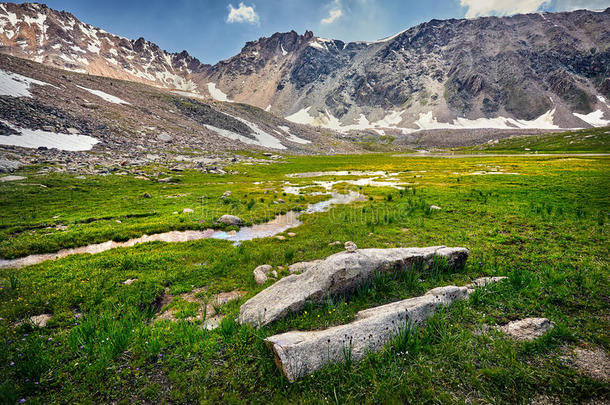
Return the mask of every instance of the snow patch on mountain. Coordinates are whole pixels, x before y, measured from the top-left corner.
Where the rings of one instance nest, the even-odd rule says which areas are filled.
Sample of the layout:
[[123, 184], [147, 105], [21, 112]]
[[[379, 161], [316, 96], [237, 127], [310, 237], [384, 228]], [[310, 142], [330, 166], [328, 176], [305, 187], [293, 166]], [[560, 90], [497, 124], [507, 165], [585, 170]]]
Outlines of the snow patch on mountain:
[[610, 125], [610, 120], [604, 119], [604, 113], [601, 109], [588, 114], [584, 114], [574, 113], [573, 115], [579, 118], [594, 127], [602, 127]]
[[32, 97], [30, 90], [30, 86], [34, 84], [42, 86], [47, 86], [56, 87], [48, 83], [34, 79], [14, 73], [3, 71], [5, 70], [0, 70], [0, 95], [6, 95], [14, 97]]
[[28, 148], [36, 148], [40, 147], [53, 148], [66, 151], [84, 151], [91, 150], [93, 146], [100, 142], [95, 138], [84, 135], [80, 135], [57, 133], [40, 130], [35, 130], [23, 128], [18, 128], [11, 125], [7, 121], [0, 120], [3, 124], [8, 126], [21, 133], [20, 135], [0, 136], [0, 144], [5, 145], [16, 146]]
[[123, 100], [117, 97], [104, 92], [99, 90], [89, 89], [88, 88], [77, 85], [80, 89], [84, 90], [101, 98], [108, 102], [116, 104], [123, 104], [130, 105], [130, 103]]
[[286, 138], [287, 140], [300, 144], [309, 144], [312, 142], [311, 141], [304, 139], [290, 133], [290, 128], [286, 126], [278, 126], [278, 128], [288, 135]]
[[344, 125], [339, 119], [335, 117], [327, 111], [318, 113], [317, 117], [309, 114], [311, 107], [307, 107], [285, 118], [287, 120], [295, 123], [331, 129], [339, 132], [346, 133], [355, 130], [374, 130], [378, 132], [383, 128], [390, 129], [398, 129], [406, 133], [410, 130], [398, 126], [402, 120], [403, 111], [390, 111], [385, 117], [378, 121], [371, 123], [364, 114], [360, 115], [357, 124]]
[[237, 140], [243, 143], [247, 144], [260, 146], [274, 149], [283, 150], [287, 149], [280, 141], [279, 139], [269, 134], [262, 130], [255, 124], [241, 118], [229, 115], [231, 117], [247, 125], [254, 133], [255, 140], [229, 130], [219, 128], [209, 125], [205, 125], [206, 128], [222, 136], [230, 139]]
[[523, 129], [559, 129], [560, 127], [554, 124], [553, 119], [555, 110], [553, 109], [533, 120], [519, 120], [511, 118], [502, 117], [490, 118], [482, 118], [471, 120], [466, 118], [460, 117], [456, 119], [451, 123], [438, 122], [437, 118], [433, 116], [433, 112], [424, 113], [420, 113], [419, 118], [414, 123], [421, 130], [444, 129], [512, 129], [520, 128]]
[[231, 102], [232, 102], [227, 96], [226, 94], [216, 87], [216, 83], [211, 82], [207, 84], [209, 93], [210, 93], [211, 97], [218, 101]]

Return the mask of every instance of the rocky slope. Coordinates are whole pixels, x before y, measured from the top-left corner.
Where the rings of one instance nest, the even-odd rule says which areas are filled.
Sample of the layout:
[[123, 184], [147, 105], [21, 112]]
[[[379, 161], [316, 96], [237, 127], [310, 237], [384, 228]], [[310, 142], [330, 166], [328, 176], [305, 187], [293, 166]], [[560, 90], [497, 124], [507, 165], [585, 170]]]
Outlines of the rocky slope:
[[409, 134], [418, 131], [508, 130], [576, 128], [610, 125], [610, 8], [602, 12], [581, 11], [441, 21], [433, 20], [379, 41], [350, 43], [316, 37], [309, 31], [302, 36], [295, 32], [279, 33], [246, 44], [238, 55], [212, 66], [203, 64], [186, 53], [170, 54], [144, 39], [127, 40], [78, 21], [70, 13], [54, 11], [42, 5], [2, 3], [0, 7], [0, 52], [75, 71], [145, 83], [219, 100], [243, 102], [268, 110], [293, 122], [329, 128], [356, 136], [363, 133], [409, 138]]
[[10, 56], [0, 54], [0, 172], [9, 170], [16, 165], [46, 162], [63, 165], [73, 171], [92, 173], [104, 173], [114, 168], [122, 168], [152, 163], [162, 163], [179, 168], [191, 168], [220, 173], [222, 168], [238, 160], [249, 160], [239, 151], [255, 149], [272, 157], [280, 153], [311, 154], [345, 152], [359, 152], [358, 148], [335, 133], [292, 123], [250, 105], [186, 97], [173, 91], [137, 83], [71, 72]]
[[234, 100], [245, 100], [288, 116], [292, 121], [325, 126], [344, 131], [351, 130], [401, 128], [405, 133], [417, 129], [506, 128], [560, 128], [597, 126], [610, 124], [610, 8], [603, 12], [583, 11], [524, 15], [502, 18], [491, 17], [472, 20], [434, 20], [409, 29], [390, 38], [370, 43], [347, 43], [317, 38], [310, 31], [301, 36], [295, 33], [279, 34], [246, 44], [240, 54], [211, 68], [206, 76]]

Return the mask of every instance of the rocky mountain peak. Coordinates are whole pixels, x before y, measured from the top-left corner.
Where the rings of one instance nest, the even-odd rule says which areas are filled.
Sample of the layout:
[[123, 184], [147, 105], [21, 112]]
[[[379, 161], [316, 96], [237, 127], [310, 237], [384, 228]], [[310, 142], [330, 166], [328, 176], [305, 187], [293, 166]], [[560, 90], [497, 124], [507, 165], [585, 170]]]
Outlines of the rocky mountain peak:
[[58, 12], [39, 5], [0, 3], [0, 52], [75, 71], [141, 82], [215, 98], [248, 103], [291, 119], [295, 122], [326, 127], [344, 132], [364, 131], [409, 133], [425, 129], [502, 128], [538, 128], [551, 129], [610, 124], [610, 8], [601, 12], [581, 11], [467, 19], [431, 20], [375, 42], [350, 42], [316, 37], [312, 31], [278, 33], [246, 43], [240, 53], [213, 66], [203, 64], [185, 51], [175, 54], [166, 52], [145, 39], [127, 40], [81, 22], [68, 13]]

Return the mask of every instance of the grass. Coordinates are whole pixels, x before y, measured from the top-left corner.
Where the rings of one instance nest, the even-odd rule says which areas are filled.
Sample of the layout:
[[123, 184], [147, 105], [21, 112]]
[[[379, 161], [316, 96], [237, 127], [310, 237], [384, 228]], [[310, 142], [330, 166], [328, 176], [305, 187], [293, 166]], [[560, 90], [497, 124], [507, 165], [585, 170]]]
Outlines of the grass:
[[592, 128], [583, 130], [554, 133], [539, 135], [517, 136], [501, 140], [496, 144], [485, 144], [473, 147], [464, 148], [464, 150], [473, 151], [480, 151], [496, 153], [532, 153], [536, 152], [543, 153], [610, 153], [610, 127], [604, 127], [600, 128]]
[[[356, 177], [285, 178], [287, 173], [338, 170], [386, 170], [408, 185], [405, 191], [384, 187], [355, 187], [370, 199], [317, 214], [303, 215], [295, 237], [259, 239], [236, 246], [222, 240], [203, 240], [181, 243], [149, 243], [92, 255], [77, 255], [25, 268], [0, 270], [0, 403], [104, 402], [249, 403], [525, 403], [543, 394], [568, 404], [610, 398], [609, 385], [577, 371], [562, 359], [566, 347], [585, 345], [610, 350], [608, 238], [609, 195], [608, 156], [492, 157], [442, 159], [374, 154], [354, 156], [290, 157], [287, 162], [264, 166], [235, 166], [239, 174], [220, 176], [194, 172], [166, 173], [179, 181], [172, 185], [115, 175], [81, 178], [65, 174], [37, 175], [38, 168], [26, 168], [17, 174], [28, 176], [27, 185], [0, 183], [1, 228], [0, 257], [13, 257], [168, 230], [208, 228], [220, 214], [233, 213], [253, 223], [267, 221], [279, 211], [302, 208], [325, 197], [282, 195], [282, 185], [287, 180], [297, 185], [315, 185], [314, 180], [342, 180]], [[227, 315], [217, 330], [207, 331], [197, 322], [154, 320], [166, 288], [175, 296], [205, 286], [207, 294], [238, 289], [248, 292], [247, 299], [266, 286], [256, 286], [251, 271], [260, 264], [283, 265], [324, 257], [344, 249], [334, 241], [354, 241], [360, 248], [443, 245], [468, 247], [472, 252], [465, 269], [416, 269], [399, 274], [379, 275], [349, 296], [330, 298], [258, 330], [236, 324], [239, 302], [222, 307]], [[349, 322], [359, 310], [415, 296], [440, 285], [464, 285], [474, 278], [489, 275], [508, 275], [508, 281], [478, 291], [469, 299], [437, 313], [424, 327], [405, 326], [404, 331], [381, 351], [353, 363], [349, 345], [345, 349], [346, 364], [332, 365], [291, 385], [279, 372], [262, 339], [291, 329], [312, 330]], [[516, 342], [493, 330], [481, 333], [485, 328], [530, 316], [546, 316], [558, 326], [536, 342]], [[18, 321], [41, 313], [54, 314], [46, 329]], [[182, 317], [191, 316], [195, 309], [187, 303], [175, 301]], [[492, 168], [517, 175], [472, 175]], [[148, 167], [149, 173], [163, 172], [163, 167]], [[227, 189], [233, 193], [228, 201], [220, 197]], [[121, 283], [130, 277], [139, 279], [129, 286]], [[182, 215], [184, 207], [196, 212]]]

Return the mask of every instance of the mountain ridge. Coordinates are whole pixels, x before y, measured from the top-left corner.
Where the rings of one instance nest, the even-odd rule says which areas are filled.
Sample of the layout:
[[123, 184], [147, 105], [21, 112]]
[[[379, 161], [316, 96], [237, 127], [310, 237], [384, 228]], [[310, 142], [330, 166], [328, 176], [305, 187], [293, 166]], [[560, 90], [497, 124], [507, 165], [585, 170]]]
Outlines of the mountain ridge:
[[577, 128], [610, 124], [610, 30], [610, 8], [600, 12], [581, 10], [569, 12], [524, 14], [507, 17], [482, 17], [475, 19], [432, 20], [407, 29], [387, 38], [371, 42], [346, 42], [316, 37], [311, 31], [278, 33], [247, 42], [238, 54], [212, 65], [205, 64], [185, 52], [168, 53], [146, 39], [127, 40], [78, 21], [73, 15], [33, 3], [0, 3], [0, 52], [80, 72], [139, 82], [181, 91], [185, 95], [248, 103], [298, 123], [328, 128], [341, 132], [375, 132], [381, 135], [407, 135], [421, 130], [482, 128], [509, 129], [539, 128], [544, 129]]

